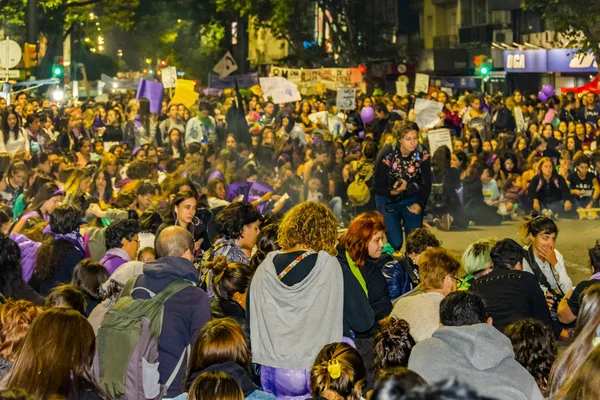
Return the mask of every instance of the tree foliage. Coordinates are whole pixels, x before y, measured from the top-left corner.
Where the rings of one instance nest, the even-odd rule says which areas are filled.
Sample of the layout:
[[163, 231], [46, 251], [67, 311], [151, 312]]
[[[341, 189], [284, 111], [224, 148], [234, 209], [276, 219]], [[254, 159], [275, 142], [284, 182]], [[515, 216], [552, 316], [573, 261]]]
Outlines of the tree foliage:
[[558, 0], [554, 1], [546, 0], [526, 0], [526, 7], [529, 9], [540, 11], [544, 19], [551, 25], [552, 29], [563, 36], [568, 42], [567, 47], [579, 49], [582, 52], [592, 51], [598, 57], [600, 57], [600, 2], [587, 0]]

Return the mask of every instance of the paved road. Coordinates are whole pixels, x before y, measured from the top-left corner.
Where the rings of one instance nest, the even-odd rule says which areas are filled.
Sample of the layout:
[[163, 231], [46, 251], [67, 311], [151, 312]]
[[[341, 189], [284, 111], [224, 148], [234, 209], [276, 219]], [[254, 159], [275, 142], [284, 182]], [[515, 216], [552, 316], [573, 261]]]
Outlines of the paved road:
[[[564, 256], [567, 269], [574, 284], [586, 279], [591, 275], [587, 250], [593, 246], [600, 237], [600, 220], [593, 221], [585, 220], [565, 220], [558, 221], [559, 232], [556, 247]], [[466, 231], [459, 231], [443, 232], [433, 228], [437, 237], [443, 242], [443, 246], [453, 251], [460, 257], [467, 246], [477, 239], [492, 236], [500, 238], [509, 237], [522, 244], [522, 238], [519, 233], [519, 228], [523, 221], [511, 221], [495, 227], [489, 227], [479, 226], [471, 227]]]

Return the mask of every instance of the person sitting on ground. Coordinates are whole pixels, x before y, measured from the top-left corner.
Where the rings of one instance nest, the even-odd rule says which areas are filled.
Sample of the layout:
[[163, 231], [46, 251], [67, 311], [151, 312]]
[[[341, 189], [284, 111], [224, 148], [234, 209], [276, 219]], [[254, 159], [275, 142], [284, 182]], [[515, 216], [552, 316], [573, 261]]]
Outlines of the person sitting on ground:
[[572, 289], [568, 291], [558, 305], [558, 317], [560, 322], [564, 324], [571, 324], [576, 320], [579, 313], [581, 297], [585, 289], [596, 283], [600, 283], [600, 240], [598, 240], [593, 248], [589, 249], [588, 252], [591, 266], [593, 274], [589, 280], [584, 280], [579, 283]]
[[4, 304], [0, 305], [0, 380], [5, 377], [10, 370], [17, 357], [18, 353], [22, 347], [24, 339], [36, 317], [42, 313], [43, 309], [28, 301], [24, 300], [16, 300], [8, 299]]
[[23, 278], [23, 272], [20, 260], [21, 258], [21, 252], [19, 247], [16, 242], [12, 240], [5, 234], [0, 232], [0, 264], [2, 267], [2, 273], [0, 273], [0, 294], [5, 298], [11, 298], [15, 300], [27, 300], [32, 302], [39, 306], [44, 305], [44, 298], [39, 295]]
[[50, 216], [50, 223], [44, 230], [45, 236], [37, 255], [35, 273], [30, 282], [31, 286], [42, 296], [46, 296], [53, 287], [61, 283], [71, 282], [74, 267], [88, 255], [87, 247], [80, 232], [81, 214], [77, 208], [69, 205], [60, 205]]
[[310, 376], [311, 395], [316, 399], [331, 398], [340, 399], [359, 399], [363, 398], [365, 388], [367, 379], [366, 369], [362, 359], [358, 351], [351, 346], [345, 343], [335, 343], [324, 346], [317, 356], [311, 369]]
[[154, 262], [157, 258], [155, 249], [152, 247], [146, 247], [141, 249], [138, 253], [137, 260], [144, 263]]
[[[240, 324], [231, 318], [219, 318], [211, 321], [201, 330], [193, 346], [186, 375], [185, 390], [189, 391], [196, 378], [206, 372], [225, 372], [236, 381], [242, 390], [246, 399], [265, 400], [275, 399], [275, 397], [259, 389], [250, 376], [249, 369], [251, 356], [246, 336]], [[175, 399], [184, 399], [183, 394]]]
[[219, 400], [244, 400], [244, 393], [234, 378], [223, 372], [207, 372], [198, 376], [192, 385], [189, 391], [188, 400], [202, 400], [206, 399]]
[[158, 343], [160, 384], [165, 384], [174, 371], [178, 370], [172, 383], [167, 390], [166, 397], [172, 398], [182, 393], [182, 383], [184, 382], [185, 368], [181, 368], [180, 357], [186, 350], [187, 346], [191, 344], [198, 333], [210, 319], [210, 305], [208, 297], [204, 291], [196, 286], [199, 282], [199, 273], [192, 263], [194, 259], [194, 239], [191, 233], [184, 228], [177, 226], [172, 226], [164, 229], [159, 235], [156, 241], [156, 248], [157, 254], [160, 258], [154, 262], [143, 265], [143, 274], [136, 278], [134, 289], [131, 294], [134, 300], [149, 298], [149, 293], [144, 290], [135, 290], [135, 288], [144, 288], [154, 293], [158, 294], [172, 283], [179, 280], [184, 280], [194, 283], [171, 296], [164, 304], [164, 318]]
[[539, 285], [534, 275], [522, 270], [522, 263], [524, 252], [523, 248], [512, 239], [503, 239], [495, 244], [490, 254], [493, 265], [493, 269], [486, 275], [474, 280], [469, 290], [477, 293], [482, 297], [488, 314], [493, 320], [493, 324], [500, 332], [504, 332], [505, 328], [512, 323], [520, 319], [531, 318], [539, 320], [548, 328], [552, 330], [552, 322], [544, 294]]
[[53, 288], [46, 299], [45, 306], [47, 308], [55, 307], [72, 309], [84, 315], [87, 306], [85, 296], [82, 290], [74, 284], [63, 284]]
[[598, 310], [600, 306], [600, 284], [593, 284], [584, 290], [580, 301], [581, 305], [576, 324], [572, 341], [568, 348], [562, 352], [555, 362], [550, 375], [550, 393], [551, 395], [561, 390], [567, 381], [572, 377], [577, 375], [579, 370], [586, 358], [599, 342], [598, 333], [598, 327], [600, 324], [600, 314]]
[[555, 248], [558, 231], [558, 227], [552, 219], [545, 217], [533, 212], [531, 218], [525, 222], [521, 228], [521, 233], [524, 239], [531, 244], [525, 246], [526, 253], [522, 263], [523, 271], [532, 272], [536, 277], [540, 285], [546, 294], [548, 305], [552, 308], [556, 308], [558, 298], [563, 297], [572, 287], [572, 282], [567, 272], [562, 254]]
[[492, 249], [497, 242], [496, 238], [491, 237], [489, 238], [482, 238], [470, 244], [465, 250], [461, 259], [461, 266], [467, 275], [465, 276], [463, 286], [465, 290], [469, 288], [473, 281], [485, 275], [491, 271], [493, 267], [493, 264], [490, 255]]
[[377, 384], [370, 397], [371, 400], [396, 400], [405, 399], [404, 395], [415, 389], [415, 390], [427, 388], [428, 386], [424, 379], [421, 376], [407, 368], [394, 368], [396, 369], [385, 370], [383, 375], [380, 375]]
[[542, 394], [545, 398], [549, 397], [549, 378], [551, 369], [557, 357], [557, 350], [552, 333], [547, 326], [536, 320], [532, 319], [524, 319], [516, 322], [510, 325], [504, 330], [504, 334], [511, 340], [515, 354], [515, 358], [535, 379]]
[[[441, 243], [439, 241], [431, 231], [425, 228], [418, 228], [407, 236], [406, 240], [405, 253], [396, 263], [387, 263], [382, 267], [382, 271], [387, 283], [391, 301], [394, 302], [403, 295], [411, 290], [415, 289], [420, 284], [420, 277], [418, 265], [419, 260], [422, 253], [429, 248], [440, 247]], [[391, 247], [386, 245], [383, 250]]]
[[407, 367], [410, 354], [416, 343], [410, 333], [410, 327], [406, 321], [394, 317], [390, 317], [383, 322], [375, 338], [373, 367], [376, 377], [379, 379], [384, 371], [394, 369], [400, 367]]
[[600, 398], [600, 391], [597, 384], [598, 374], [600, 370], [600, 347], [595, 347], [584, 360], [577, 372], [568, 379], [560, 390], [556, 392], [552, 397], [553, 400], [592, 400]]
[[84, 294], [86, 299], [86, 306], [84, 315], [88, 318], [96, 306], [100, 304], [102, 297], [100, 290], [101, 286], [108, 280], [109, 274], [104, 266], [90, 259], [83, 259], [75, 268], [73, 274], [72, 284], [76, 285]]
[[528, 197], [533, 200], [533, 209], [545, 217], [556, 217], [560, 214], [571, 211], [572, 207], [570, 190], [564, 178], [558, 174], [551, 159], [547, 157], [543, 157], [539, 162], [539, 173], [533, 177], [529, 183], [528, 190]]
[[396, 302], [391, 315], [404, 320], [410, 325], [410, 333], [417, 342], [430, 337], [439, 326], [439, 306], [444, 297], [457, 289], [457, 282], [461, 281], [455, 276], [460, 267], [460, 263], [448, 250], [441, 248], [431, 248], [423, 252], [419, 259], [420, 285], [416, 290], [402, 297]]
[[35, 320], [25, 338], [20, 351], [9, 374], [2, 382], [1, 389], [23, 389], [34, 399], [67, 398], [93, 400], [100, 400], [104, 398], [96, 383], [92, 370], [92, 363], [95, 351], [95, 338], [91, 327], [85, 318], [79, 313], [73, 310], [64, 308], [51, 308], [40, 314]]
[[419, 374], [430, 384], [454, 377], [461, 381], [467, 382], [481, 395], [500, 400], [512, 400], [516, 398], [532, 400], [542, 400], [543, 398], [535, 380], [524, 367], [515, 360], [512, 345], [509, 339], [491, 325], [492, 319], [488, 318], [483, 301], [479, 295], [470, 291], [460, 291], [447, 295], [441, 302], [439, 311], [441, 327], [434, 332], [433, 337], [419, 342], [412, 350], [408, 367]]
[[140, 231], [139, 224], [137, 220], [127, 219], [115, 222], [108, 226], [105, 233], [106, 239], [106, 253], [99, 263], [104, 266], [110, 275], [120, 266], [125, 263], [136, 259], [137, 254], [139, 247], [139, 239], [138, 235]]

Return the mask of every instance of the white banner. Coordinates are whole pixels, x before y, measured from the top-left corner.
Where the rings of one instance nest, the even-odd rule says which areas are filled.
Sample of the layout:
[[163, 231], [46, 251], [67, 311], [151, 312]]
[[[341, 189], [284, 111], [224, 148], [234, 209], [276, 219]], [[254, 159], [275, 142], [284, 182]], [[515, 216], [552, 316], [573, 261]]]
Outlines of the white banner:
[[432, 101], [418, 98], [415, 103], [415, 113], [416, 117], [415, 121], [421, 129], [426, 128], [430, 129], [434, 127], [438, 123], [440, 119], [439, 115], [443, 108], [443, 104], [436, 101]]
[[429, 141], [430, 155], [432, 156], [438, 148], [443, 146], [447, 146], [452, 153], [452, 139], [451, 134], [449, 129], [438, 129], [436, 130], [432, 130], [427, 133]]

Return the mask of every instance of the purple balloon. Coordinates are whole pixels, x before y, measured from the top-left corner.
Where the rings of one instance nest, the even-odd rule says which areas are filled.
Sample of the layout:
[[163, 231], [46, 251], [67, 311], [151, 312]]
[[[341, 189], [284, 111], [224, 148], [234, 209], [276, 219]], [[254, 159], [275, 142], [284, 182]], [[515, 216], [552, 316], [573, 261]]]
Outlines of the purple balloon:
[[369, 123], [373, 121], [375, 117], [374, 110], [372, 107], [368, 106], [363, 108], [360, 113], [361, 119], [362, 119], [364, 123]]
[[544, 84], [541, 91], [549, 98], [555, 95], [555, 89], [553, 85], [551, 84]]
[[546, 102], [549, 98], [549, 96], [542, 91], [541, 90], [538, 94], [538, 99], [543, 102]]

